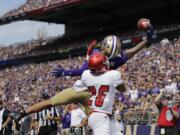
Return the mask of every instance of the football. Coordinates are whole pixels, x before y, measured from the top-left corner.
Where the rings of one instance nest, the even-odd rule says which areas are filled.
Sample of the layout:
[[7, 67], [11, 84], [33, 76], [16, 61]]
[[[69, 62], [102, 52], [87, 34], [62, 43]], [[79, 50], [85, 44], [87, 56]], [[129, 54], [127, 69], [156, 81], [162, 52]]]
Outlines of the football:
[[150, 20], [149, 19], [141, 18], [143, 19], [139, 19], [138, 23], [137, 21], [137, 26], [139, 30], [146, 30], [150, 27], [151, 23], [150, 25]]

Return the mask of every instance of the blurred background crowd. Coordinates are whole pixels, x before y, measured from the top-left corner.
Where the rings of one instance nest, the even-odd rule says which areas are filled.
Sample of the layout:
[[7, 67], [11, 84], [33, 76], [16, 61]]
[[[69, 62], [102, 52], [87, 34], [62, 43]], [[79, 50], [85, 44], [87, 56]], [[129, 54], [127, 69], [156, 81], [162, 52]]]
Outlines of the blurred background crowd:
[[45, 7], [48, 7], [56, 4], [60, 4], [64, 2], [66, 2], [66, 0], [35, 0], [37, 1], [31, 0], [27, 0], [27, 2], [23, 5], [16, 9], [14, 9], [10, 11], [4, 15], [2, 16], [5, 17], [13, 16], [28, 12], [38, 9]]

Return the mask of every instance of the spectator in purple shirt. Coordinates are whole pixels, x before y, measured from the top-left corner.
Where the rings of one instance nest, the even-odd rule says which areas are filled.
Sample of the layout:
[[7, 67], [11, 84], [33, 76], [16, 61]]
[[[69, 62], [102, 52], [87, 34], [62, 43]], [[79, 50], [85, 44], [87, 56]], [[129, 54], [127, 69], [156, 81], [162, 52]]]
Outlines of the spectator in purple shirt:
[[69, 109], [69, 105], [65, 106], [65, 107], [62, 118], [62, 130], [61, 134], [64, 135], [68, 135], [70, 131], [71, 117], [71, 113], [69, 112], [70, 110]]

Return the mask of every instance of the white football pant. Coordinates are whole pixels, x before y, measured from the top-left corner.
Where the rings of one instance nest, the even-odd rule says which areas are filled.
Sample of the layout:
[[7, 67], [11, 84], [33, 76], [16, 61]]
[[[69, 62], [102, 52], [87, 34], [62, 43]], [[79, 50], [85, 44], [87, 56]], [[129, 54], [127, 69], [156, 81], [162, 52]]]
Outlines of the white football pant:
[[93, 132], [93, 135], [123, 135], [123, 133], [121, 133], [121, 129], [119, 129], [118, 125], [117, 127], [115, 123], [116, 121], [110, 119], [108, 115], [104, 113], [96, 112], [94, 112], [89, 116], [88, 121], [88, 125], [92, 128]]

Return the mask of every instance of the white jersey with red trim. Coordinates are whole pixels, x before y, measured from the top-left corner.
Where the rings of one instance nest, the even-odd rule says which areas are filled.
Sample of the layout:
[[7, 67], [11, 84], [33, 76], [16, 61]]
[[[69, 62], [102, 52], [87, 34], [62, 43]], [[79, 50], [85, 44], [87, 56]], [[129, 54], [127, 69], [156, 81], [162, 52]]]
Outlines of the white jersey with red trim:
[[85, 70], [87, 71], [84, 71], [81, 77], [81, 80], [76, 81], [76, 82], [73, 87], [76, 91], [77, 92], [81, 91], [86, 90], [88, 89], [92, 94], [92, 95], [89, 101], [89, 106], [95, 111], [107, 113], [111, 114], [112, 112], [112, 111], [116, 89], [117, 86], [123, 83], [120, 72], [115, 70], [111, 70], [99, 75], [93, 75], [90, 70]]

